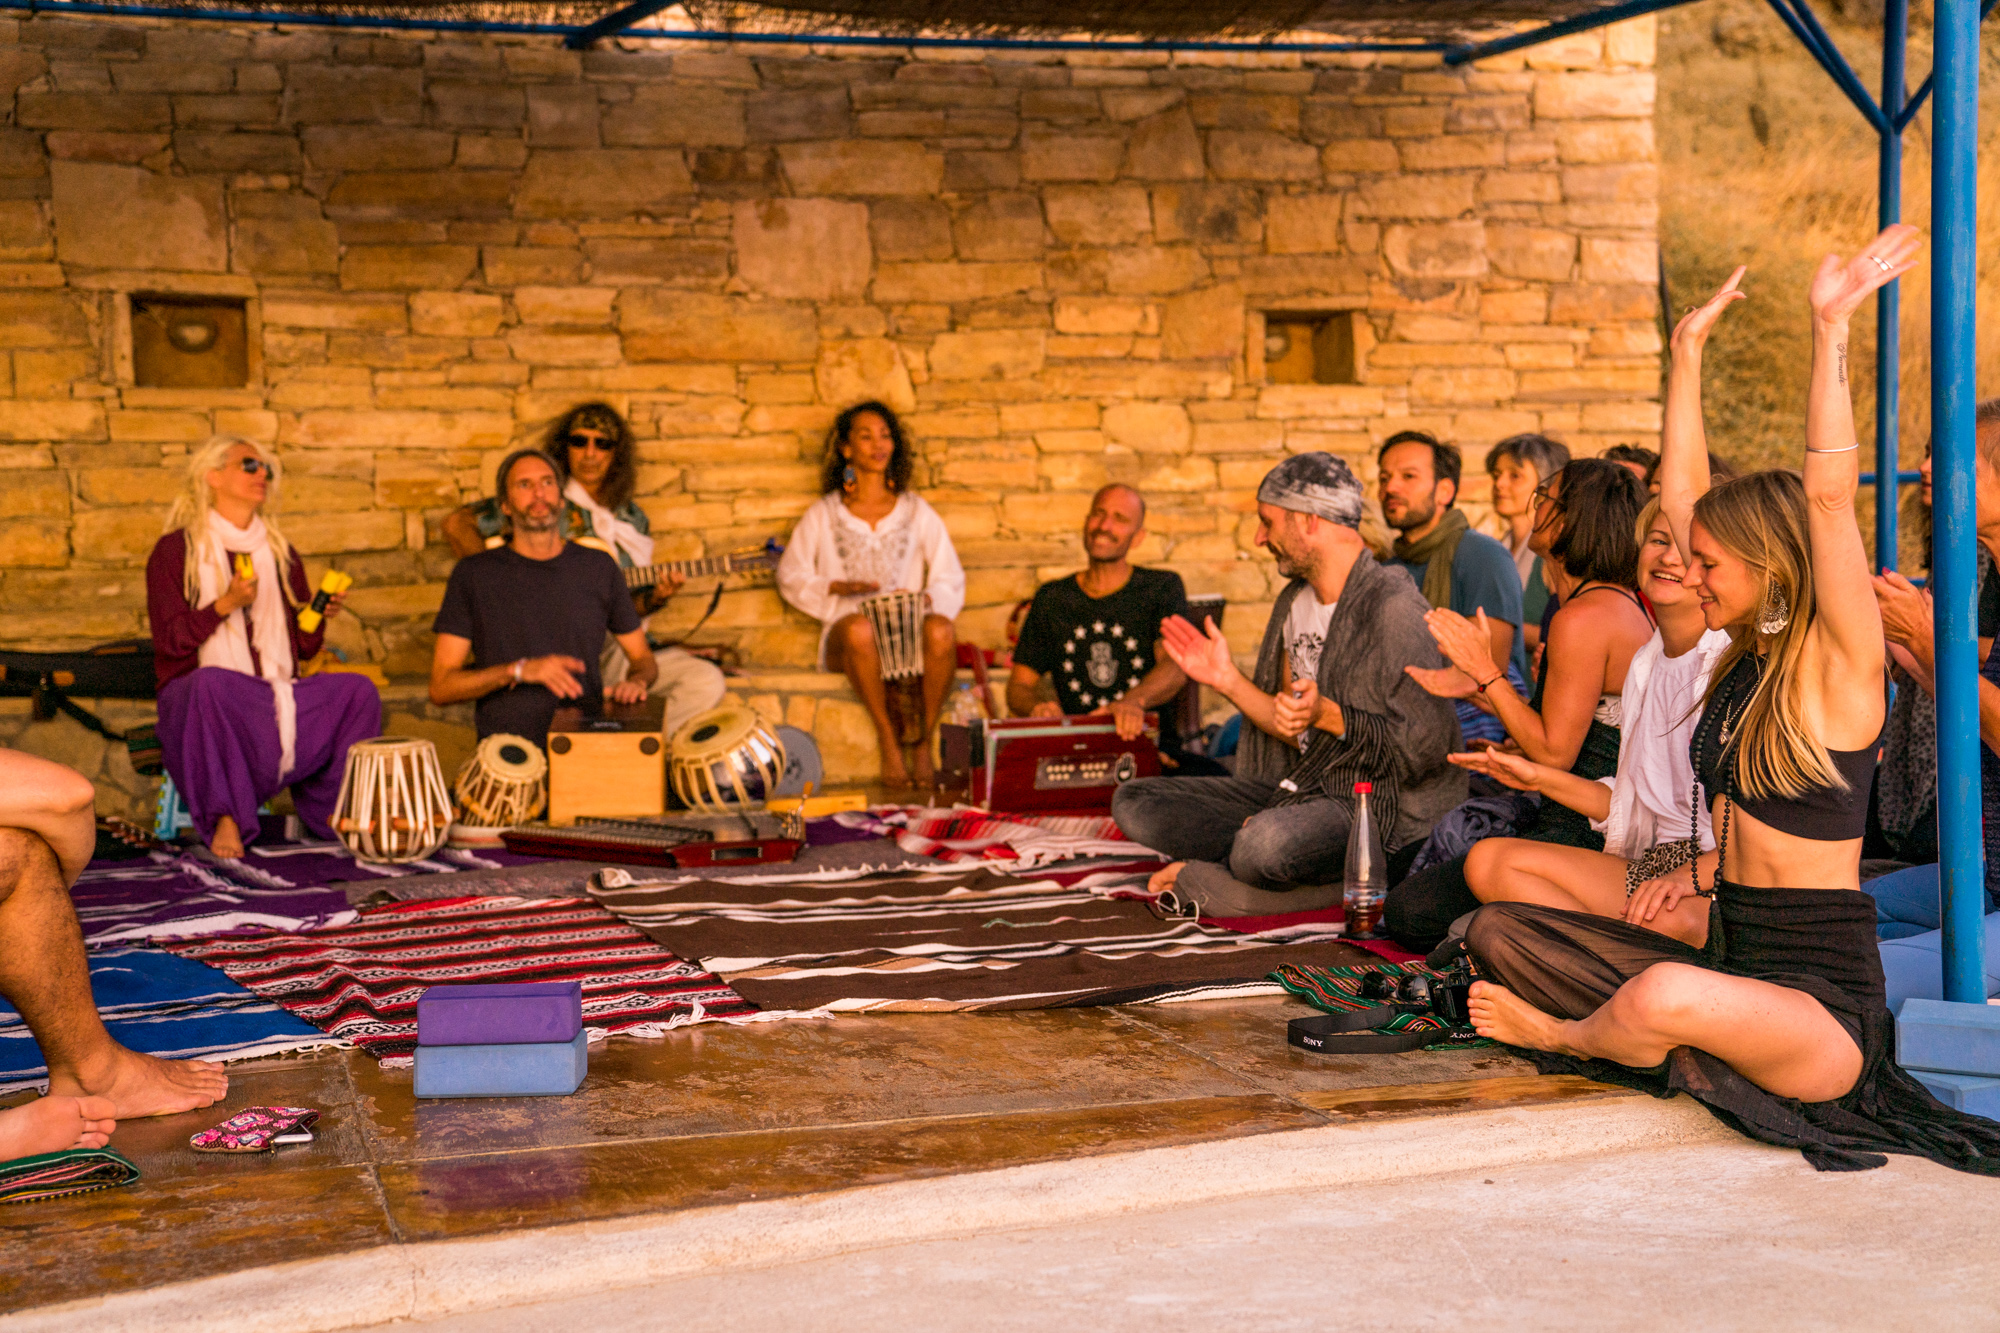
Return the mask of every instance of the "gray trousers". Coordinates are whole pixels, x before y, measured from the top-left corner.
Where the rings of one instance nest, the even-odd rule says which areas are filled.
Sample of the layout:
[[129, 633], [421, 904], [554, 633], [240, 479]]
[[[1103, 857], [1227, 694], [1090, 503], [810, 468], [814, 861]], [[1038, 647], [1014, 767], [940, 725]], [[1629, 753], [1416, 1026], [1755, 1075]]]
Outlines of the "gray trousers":
[[[1182, 872], [1180, 887], [1203, 903], [1205, 912], [1215, 915], [1246, 915], [1311, 910], [1338, 900], [1351, 821], [1348, 807], [1330, 797], [1270, 808], [1280, 793], [1275, 785], [1234, 777], [1136, 779], [1116, 789], [1111, 814], [1126, 837], [1189, 864]], [[1331, 885], [1331, 895], [1298, 891]]]

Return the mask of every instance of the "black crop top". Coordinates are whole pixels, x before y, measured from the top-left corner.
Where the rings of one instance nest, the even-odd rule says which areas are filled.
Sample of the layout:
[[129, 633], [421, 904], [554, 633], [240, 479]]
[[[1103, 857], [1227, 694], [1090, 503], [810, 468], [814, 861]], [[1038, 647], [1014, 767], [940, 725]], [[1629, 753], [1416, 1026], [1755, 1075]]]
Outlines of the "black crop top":
[[1816, 787], [1795, 798], [1774, 797], [1755, 800], [1741, 796], [1734, 789], [1734, 747], [1725, 747], [1720, 734], [1726, 721], [1735, 726], [1761, 678], [1764, 660], [1751, 653], [1739, 660], [1715, 693], [1691, 737], [1691, 758], [1697, 777], [1711, 802], [1724, 792], [1746, 814], [1782, 832], [1815, 841], [1839, 841], [1863, 837], [1880, 740], [1859, 751], [1828, 750], [1836, 771], [1847, 781], [1847, 788]]

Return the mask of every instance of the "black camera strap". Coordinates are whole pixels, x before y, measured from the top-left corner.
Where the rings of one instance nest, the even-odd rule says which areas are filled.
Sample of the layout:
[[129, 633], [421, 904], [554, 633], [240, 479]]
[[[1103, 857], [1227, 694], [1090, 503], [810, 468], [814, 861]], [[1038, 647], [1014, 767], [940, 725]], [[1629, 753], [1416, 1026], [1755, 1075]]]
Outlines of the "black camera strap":
[[1397, 1017], [1407, 1015], [1436, 1016], [1428, 1005], [1386, 1004], [1344, 1013], [1315, 1015], [1289, 1020], [1287, 1038], [1289, 1045], [1318, 1054], [1367, 1054], [1398, 1053], [1444, 1044], [1469, 1044], [1480, 1040], [1472, 1029], [1446, 1026], [1397, 1032], [1382, 1030]]

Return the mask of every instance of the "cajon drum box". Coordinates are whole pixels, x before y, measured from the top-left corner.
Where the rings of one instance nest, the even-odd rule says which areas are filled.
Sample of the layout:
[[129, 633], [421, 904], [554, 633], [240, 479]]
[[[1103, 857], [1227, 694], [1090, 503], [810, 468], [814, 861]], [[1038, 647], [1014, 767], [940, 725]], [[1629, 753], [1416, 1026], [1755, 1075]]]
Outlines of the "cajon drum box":
[[558, 708], [551, 725], [548, 740], [549, 824], [567, 827], [581, 817], [624, 817], [665, 813], [666, 742], [663, 733], [665, 700], [650, 699], [628, 706], [607, 701], [596, 713], [577, 708]]

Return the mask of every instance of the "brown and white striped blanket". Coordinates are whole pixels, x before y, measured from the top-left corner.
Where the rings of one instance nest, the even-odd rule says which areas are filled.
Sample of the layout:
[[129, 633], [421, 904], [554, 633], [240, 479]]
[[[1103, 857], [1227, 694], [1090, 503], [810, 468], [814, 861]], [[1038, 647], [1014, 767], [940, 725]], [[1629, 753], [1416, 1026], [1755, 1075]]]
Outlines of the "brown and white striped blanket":
[[1023, 877], [960, 869], [830, 879], [641, 880], [617, 870], [599, 873], [589, 891], [597, 901], [665, 947], [720, 976], [747, 1000], [767, 1011], [904, 1011], [1045, 1008], [1284, 993], [1267, 975], [1283, 964], [1352, 965], [1375, 961], [1367, 951], [1339, 942], [1339, 923], [1309, 922], [1244, 935], [1206, 923], [1162, 919], [1144, 902], [1102, 896], [1106, 889], [1131, 885], [1135, 871], [1158, 868], [1152, 862]]

